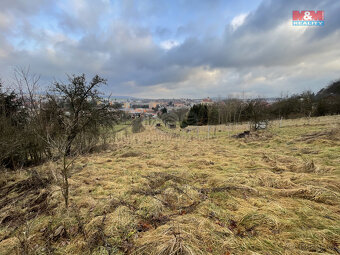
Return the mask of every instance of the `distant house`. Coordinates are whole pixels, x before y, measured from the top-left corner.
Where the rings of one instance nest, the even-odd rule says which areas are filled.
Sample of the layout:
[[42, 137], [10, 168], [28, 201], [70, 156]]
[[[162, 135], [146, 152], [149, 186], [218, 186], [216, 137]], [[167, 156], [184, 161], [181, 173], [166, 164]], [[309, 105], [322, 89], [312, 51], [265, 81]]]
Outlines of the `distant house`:
[[150, 109], [158, 107], [156, 106], [159, 105], [159, 102], [151, 102], [150, 101], [149, 106]]
[[184, 103], [180, 102], [182, 103], [175, 102], [177, 103], [174, 103], [174, 107], [177, 108], [187, 108], [187, 107]]
[[129, 107], [130, 109], [130, 103], [129, 102], [125, 102], [123, 106], [123, 107], [128, 109]]
[[209, 97], [205, 98], [200, 102], [203, 104], [212, 104], [213, 102], [213, 100]]

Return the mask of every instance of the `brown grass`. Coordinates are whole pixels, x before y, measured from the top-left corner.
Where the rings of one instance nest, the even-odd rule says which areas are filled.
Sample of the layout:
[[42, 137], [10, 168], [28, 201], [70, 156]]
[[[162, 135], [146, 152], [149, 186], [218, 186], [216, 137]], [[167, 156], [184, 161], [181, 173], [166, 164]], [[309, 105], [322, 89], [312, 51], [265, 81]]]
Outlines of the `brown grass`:
[[246, 138], [236, 139], [231, 136], [247, 129], [247, 124], [239, 126], [216, 126], [217, 132], [207, 139], [207, 127], [200, 127], [197, 136], [197, 127], [192, 127], [190, 132], [175, 130], [159, 130], [147, 125], [145, 132], [126, 136], [117, 134], [116, 143], [103, 152], [86, 155], [76, 161], [70, 179], [70, 209], [65, 211], [57, 181], [59, 177], [51, 161], [33, 170], [4, 173], [1, 177], [0, 200], [0, 254], [101, 254], [305, 254], [338, 254], [340, 234], [340, 166], [339, 115], [308, 120], [304, 119], [284, 121], [281, 129], [275, 121], [268, 130], [255, 133]]

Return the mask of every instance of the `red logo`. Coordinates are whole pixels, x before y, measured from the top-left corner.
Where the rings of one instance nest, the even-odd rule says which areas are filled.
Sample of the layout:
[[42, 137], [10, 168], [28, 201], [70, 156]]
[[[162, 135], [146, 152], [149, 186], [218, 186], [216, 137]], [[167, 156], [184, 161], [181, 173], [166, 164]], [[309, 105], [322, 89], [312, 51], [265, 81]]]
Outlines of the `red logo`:
[[324, 11], [293, 11], [293, 21], [323, 21], [324, 19]]
[[293, 15], [292, 19], [293, 23], [293, 26], [323, 26], [324, 24], [324, 11], [318, 10], [320, 11], [311, 11], [307, 10], [309, 11], [293, 11]]

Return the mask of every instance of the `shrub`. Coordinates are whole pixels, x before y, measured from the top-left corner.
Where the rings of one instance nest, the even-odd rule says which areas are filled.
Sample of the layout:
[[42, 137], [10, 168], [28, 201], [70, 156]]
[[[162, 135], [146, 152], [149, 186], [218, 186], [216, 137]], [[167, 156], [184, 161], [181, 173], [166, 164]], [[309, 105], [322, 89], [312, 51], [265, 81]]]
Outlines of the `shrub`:
[[132, 132], [134, 133], [138, 133], [143, 131], [144, 129], [144, 127], [142, 123], [142, 119], [140, 116], [139, 118], [135, 118], [132, 122]]

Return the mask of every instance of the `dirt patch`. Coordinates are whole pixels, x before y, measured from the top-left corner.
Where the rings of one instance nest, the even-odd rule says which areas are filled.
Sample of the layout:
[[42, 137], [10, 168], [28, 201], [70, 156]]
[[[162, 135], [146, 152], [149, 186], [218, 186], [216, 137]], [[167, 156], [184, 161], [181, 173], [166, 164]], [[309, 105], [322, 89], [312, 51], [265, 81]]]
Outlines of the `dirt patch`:
[[124, 158], [133, 157], [138, 157], [142, 155], [143, 154], [139, 152], [135, 152], [131, 151], [132, 152], [127, 152], [120, 155], [120, 157]]

